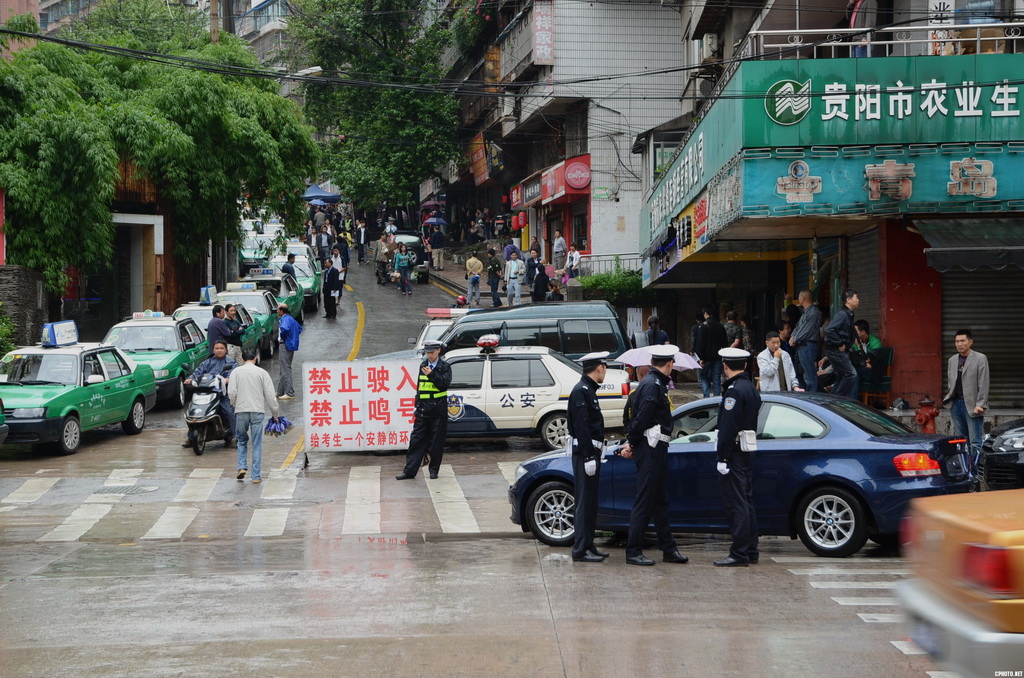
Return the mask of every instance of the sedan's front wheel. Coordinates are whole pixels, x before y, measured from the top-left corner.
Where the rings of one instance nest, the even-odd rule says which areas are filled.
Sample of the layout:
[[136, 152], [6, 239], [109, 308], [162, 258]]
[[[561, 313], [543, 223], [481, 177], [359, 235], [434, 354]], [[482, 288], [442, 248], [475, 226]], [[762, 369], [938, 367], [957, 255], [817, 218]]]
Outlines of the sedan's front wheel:
[[74, 454], [78, 450], [81, 440], [81, 428], [79, 419], [74, 415], [68, 415], [63, 421], [61, 426], [60, 437], [57, 442], [59, 449], [62, 454]]
[[566, 546], [572, 544], [574, 537], [574, 520], [575, 500], [572, 487], [562, 482], [552, 481], [543, 484], [531, 493], [526, 503], [526, 518], [529, 529], [539, 541], [551, 546]]
[[568, 438], [567, 415], [565, 412], [549, 414], [542, 422], [539, 428], [540, 434], [544, 442], [550, 450], [565, 449]]
[[854, 554], [864, 546], [868, 537], [868, 528], [864, 510], [859, 500], [848, 491], [837, 487], [816, 488], [807, 495], [800, 504], [797, 515], [799, 537], [806, 547], [816, 555], [828, 557], [844, 557]]

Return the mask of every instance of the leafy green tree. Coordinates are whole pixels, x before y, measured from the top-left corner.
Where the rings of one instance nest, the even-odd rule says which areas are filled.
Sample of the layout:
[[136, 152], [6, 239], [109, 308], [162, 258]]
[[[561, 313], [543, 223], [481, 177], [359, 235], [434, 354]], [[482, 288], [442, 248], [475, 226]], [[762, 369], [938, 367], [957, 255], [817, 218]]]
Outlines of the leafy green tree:
[[307, 117], [321, 132], [329, 132], [323, 165], [348, 198], [360, 204], [375, 204], [385, 200], [405, 202], [413, 198], [414, 186], [456, 155], [455, 135], [458, 125], [458, 103], [453, 96], [438, 91], [436, 85], [443, 77], [439, 58], [452, 37], [442, 23], [427, 24], [422, 21], [426, 0], [295, 0], [288, 27], [297, 49], [294, 66], [313, 64], [322, 67], [326, 76], [344, 79], [354, 84], [312, 84], [305, 87], [305, 109]]

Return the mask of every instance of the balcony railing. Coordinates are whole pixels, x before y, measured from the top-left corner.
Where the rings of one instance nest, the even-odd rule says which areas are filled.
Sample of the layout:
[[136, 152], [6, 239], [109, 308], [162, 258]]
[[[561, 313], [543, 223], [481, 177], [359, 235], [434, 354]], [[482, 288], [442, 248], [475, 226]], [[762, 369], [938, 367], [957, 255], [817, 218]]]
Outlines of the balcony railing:
[[639, 270], [642, 264], [642, 259], [640, 253], [629, 253], [625, 254], [585, 254], [581, 255], [580, 263], [581, 275], [586, 276], [601, 273], [612, 273], [617, 270], [632, 271]]
[[256, 34], [260, 32], [266, 27], [276, 21], [280, 21], [282, 30], [284, 26], [284, 21], [288, 15], [287, 3], [282, 0], [270, 0], [245, 13], [239, 20], [236, 31], [239, 36], [251, 39]]

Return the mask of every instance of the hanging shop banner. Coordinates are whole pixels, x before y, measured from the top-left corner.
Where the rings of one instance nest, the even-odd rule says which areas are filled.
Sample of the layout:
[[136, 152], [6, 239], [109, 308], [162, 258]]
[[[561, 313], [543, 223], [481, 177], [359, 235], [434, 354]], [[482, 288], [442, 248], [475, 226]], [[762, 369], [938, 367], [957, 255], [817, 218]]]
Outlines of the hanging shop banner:
[[478, 186], [484, 183], [489, 178], [486, 146], [482, 133], [479, 133], [470, 141], [468, 153], [471, 169], [474, 179], [474, 183]]
[[537, 65], [555, 65], [554, 19], [554, 4], [552, 0], [535, 0], [533, 6], [533, 62]]
[[523, 184], [519, 184], [510, 188], [510, 207], [514, 210], [522, 208], [523, 204]]
[[414, 421], [418, 360], [367, 360], [302, 363], [302, 384], [306, 450], [330, 451], [393, 450], [407, 449]]

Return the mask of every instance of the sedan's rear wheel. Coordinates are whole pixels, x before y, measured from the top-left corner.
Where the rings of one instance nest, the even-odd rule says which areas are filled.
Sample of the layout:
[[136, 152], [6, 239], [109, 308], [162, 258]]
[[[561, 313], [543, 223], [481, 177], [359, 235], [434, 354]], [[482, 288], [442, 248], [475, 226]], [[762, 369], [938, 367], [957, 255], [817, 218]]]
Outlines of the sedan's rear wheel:
[[540, 434], [544, 442], [550, 450], [565, 449], [568, 438], [567, 415], [564, 411], [548, 415], [542, 422], [539, 428]]
[[170, 401], [172, 406], [176, 409], [184, 407], [187, 397], [184, 383], [185, 377], [178, 377], [175, 392]]
[[801, 501], [797, 515], [798, 519], [798, 533], [801, 540], [808, 549], [817, 555], [828, 557], [844, 557], [854, 554], [864, 546], [868, 537], [868, 528], [864, 510], [859, 500], [848, 491], [837, 487], [816, 488]]
[[135, 399], [127, 418], [121, 422], [122, 428], [124, 432], [130, 435], [136, 435], [142, 432], [145, 426], [146, 414], [145, 406], [141, 397]]
[[531, 493], [526, 503], [526, 518], [529, 529], [538, 540], [550, 546], [568, 546], [574, 541], [574, 518], [575, 500], [572, 487], [562, 482], [552, 481], [543, 484]]

